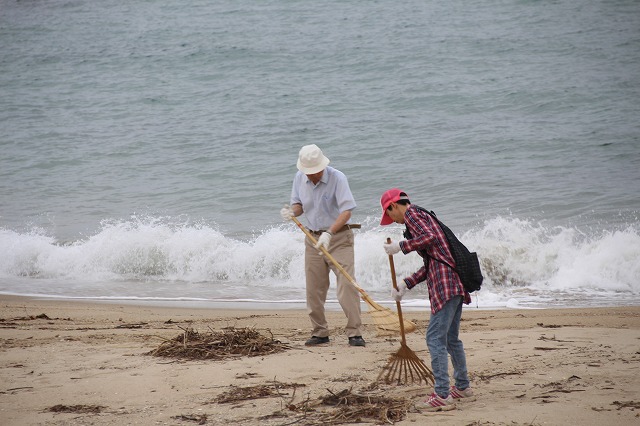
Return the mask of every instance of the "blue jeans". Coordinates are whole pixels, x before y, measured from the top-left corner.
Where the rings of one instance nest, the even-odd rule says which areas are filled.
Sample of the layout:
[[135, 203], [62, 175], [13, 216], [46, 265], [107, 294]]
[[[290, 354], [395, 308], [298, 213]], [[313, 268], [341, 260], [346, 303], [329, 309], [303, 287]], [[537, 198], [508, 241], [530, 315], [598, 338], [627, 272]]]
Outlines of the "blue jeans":
[[435, 380], [435, 391], [441, 398], [449, 395], [448, 353], [451, 357], [454, 370], [455, 386], [460, 389], [466, 389], [469, 385], [465, 354], [462, 341], [458, 338], [461, 318], [463, 300], [462, 296], [456, 296], [447, 302], [439, 312], [431, 314], [426, 336], [426, 341], [431, 357], [431, 365]]

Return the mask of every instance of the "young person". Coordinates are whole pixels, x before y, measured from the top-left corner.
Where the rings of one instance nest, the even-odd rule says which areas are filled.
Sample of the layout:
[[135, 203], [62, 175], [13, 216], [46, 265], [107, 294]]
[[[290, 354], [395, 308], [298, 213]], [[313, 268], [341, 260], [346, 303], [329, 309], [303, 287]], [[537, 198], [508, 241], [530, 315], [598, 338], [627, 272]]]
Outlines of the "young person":
[[[427, 285], [431, 308], [431, 313], [426, 336], [426, 341], [431, 357], [431, 365], [435, 380], [435, 390], [421, 407], [429, 411], [446, 411], [456, 408], [456, 400], [470, 401], [475, 398], [469, 381], [463, 344], [459, 337], [459, 330], [463, 303], [468, 304], [472, 301], [469, 294], [464, 288], [456, 272], [449, 267], [432, 259], [434, 257], [445, 261], [455, 267], [455, 262], [453, 258], [445, 235], [435, 219], [427, 213], [412, 205], [407, 194], [396, 187], [387, 191], [383, 194], [380, 201], [383, 213], [380, 225], [387, 225], [393, 223], [405, 224], [405, 240], [382, 244], [386, 252], [391, 256], [401, 251], [405, 254], [415, 251], [424, 259], [424, 265], [419, 270], [398, 283], [398, 290], [392, 290], [392, 297], [399, 302], [405, 293], [424, 280]], [[447, 353], [451, 356], [454, 372], [455, 385], [450, 387]]]

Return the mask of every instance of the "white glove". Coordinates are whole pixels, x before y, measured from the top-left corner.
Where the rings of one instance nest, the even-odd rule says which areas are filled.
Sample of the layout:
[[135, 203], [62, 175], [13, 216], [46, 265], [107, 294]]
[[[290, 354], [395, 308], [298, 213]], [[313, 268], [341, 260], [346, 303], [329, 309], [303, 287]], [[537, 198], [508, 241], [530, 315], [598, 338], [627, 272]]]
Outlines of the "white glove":
[[315, 243], [314, 248], [319, 249], [323, 247], [327, 250], [328, 250], [332, 235], [328, 232], [323, 232], [318, 239], [316, 245]]
[[284, 221], [288, 221], [292, 219], [291, 218], [295, 216], [295, 215], [292, 208], [287, 204], [285, 204], [283, 208], [282, 208], [280, 212], [281, 216]]
[[390, 243], [383, 243], [384, 250], [385, 250], [388, 255], [393, 255], [397, 253], [401, 250], [399, 241], [393, 241]]
[[391, 292], [391, 296], [395, 301], [400, 302], [407, 291], [408, 289], [405, 281], [404, 280], [397, 284], [398, 289], [397, 291], [394, 287]]

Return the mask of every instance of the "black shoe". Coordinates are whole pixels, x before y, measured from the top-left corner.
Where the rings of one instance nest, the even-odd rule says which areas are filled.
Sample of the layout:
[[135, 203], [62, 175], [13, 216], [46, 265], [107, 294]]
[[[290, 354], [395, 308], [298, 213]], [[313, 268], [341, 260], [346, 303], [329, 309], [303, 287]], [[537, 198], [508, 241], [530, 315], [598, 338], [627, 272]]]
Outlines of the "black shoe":
[[353, 337], [349, 337], [349, 345], [352, 346], [359, 346], [364, 347], [366, 344], [365, 340], [361, 337], [363, 336], [351, 336]]
[[329, 337], [321, 337], [313, 336], [305, 342], [305, 346], [312, 346], [329, 343]]

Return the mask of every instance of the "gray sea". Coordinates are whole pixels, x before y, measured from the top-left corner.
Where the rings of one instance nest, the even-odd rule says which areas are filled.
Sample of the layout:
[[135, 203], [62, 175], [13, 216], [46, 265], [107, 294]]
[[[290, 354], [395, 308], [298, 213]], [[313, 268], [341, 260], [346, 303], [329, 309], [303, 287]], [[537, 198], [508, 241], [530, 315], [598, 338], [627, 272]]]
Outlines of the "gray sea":
[[[415, 203], [434, 211], [481, 259], [486, 284], [473, 297], [472, 308], [517, 308], [640, 305], [640, 3], [636, 0], [451, 0], [447, 1], [173, 0], [0, 0], [0, 293], [52, 297], [177, 305], [282, 308], [304, 307], [303, 234], [291, 223], [282, 223], [278, 210], [288, 201], [298, 150], [315, 142], [348, 178], [358, 205], [353, 220], [364, 225], [356, 234], [356, 281], [379, 303], [390, 303], [390, 266], [381, 244], [387, 237], [402, 238], [400, 226], [379, 227], [379, 196], [392, 186], [404, 189]], [[401, 277], [420, 267], [420, 257], [396, 255], [396, 273]], [[424, 285], [407, 295], [406, 307], [423, 309], [429, 303]], [[331, 292], [329, 306], [339, 309]]]

